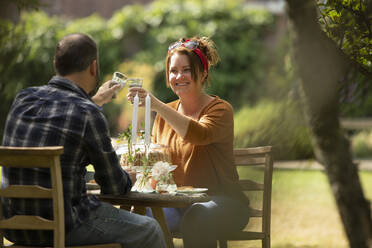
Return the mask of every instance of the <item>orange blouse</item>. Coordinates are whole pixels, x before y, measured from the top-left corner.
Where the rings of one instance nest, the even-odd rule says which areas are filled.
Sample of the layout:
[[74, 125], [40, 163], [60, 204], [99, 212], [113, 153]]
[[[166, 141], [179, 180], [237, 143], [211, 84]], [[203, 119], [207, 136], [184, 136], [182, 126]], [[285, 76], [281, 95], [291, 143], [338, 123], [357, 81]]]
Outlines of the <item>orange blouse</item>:
[[[154, 143], [162, 144], [168, 146], [171, 157], [172, 163], [178, 166], [174, 173], [174, 177], [175, 181], [178, 186], [184, 186], [205, 187], [209, 189], [209, 194], [231, 193], [231, 190], [237, 190], [238, 173], [234, 164], [233, 151], [234, 128], [233, 109], [229, 103], [215, 96], [215, 99], [210, 102], [201, 112], [197, 120], [191, 120], [189, 124], [185, 139], [178, 135], [166, 122], [160, 115], [156, 116], [154, 123], [152, 135]], [[180, 102], [181, 101], [177, 100], [167, 104], [171, 107], [177, 110]]]

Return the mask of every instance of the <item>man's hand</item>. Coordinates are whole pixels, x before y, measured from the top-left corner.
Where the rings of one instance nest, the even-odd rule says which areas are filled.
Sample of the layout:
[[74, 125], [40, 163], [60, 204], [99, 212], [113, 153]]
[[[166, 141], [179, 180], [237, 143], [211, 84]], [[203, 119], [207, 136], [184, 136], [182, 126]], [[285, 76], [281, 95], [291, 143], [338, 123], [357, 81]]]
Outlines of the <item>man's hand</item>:
[[118, 84], [114, 84], [114, 85], [110, 87], [111, 80], [105, 82], [98, 90], [96, 94], [92, 97], [92, 99], [98, 106], [102, 106], [112, 100], [114, 95], [116, 91], [120, 90], [121, 86]]
[[127, 172], [131, 179], [132, 183], [132, 185], [134, 185], [136, 181], [136, 173], [137, 175], [136, 169], [129, 167], [124, 167], [124, 170]]

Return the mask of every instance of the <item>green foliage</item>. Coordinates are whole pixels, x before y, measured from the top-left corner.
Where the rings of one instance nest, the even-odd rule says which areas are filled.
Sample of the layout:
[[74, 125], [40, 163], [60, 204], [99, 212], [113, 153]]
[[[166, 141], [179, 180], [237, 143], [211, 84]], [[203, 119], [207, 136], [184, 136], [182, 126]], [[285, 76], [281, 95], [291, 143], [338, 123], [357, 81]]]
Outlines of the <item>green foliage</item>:
[[370, 94], [365, 95], [367, 96], [353, 96], [353, 101], [351, 104], [350, 102], [342, 104], [342, 116], [353, 117], [371, 117], [372, 115], [372, 95]]
[[118, 137], [118, 141], [124, 141], [124, 139], [127, 143], [128, 153], [128, 160], [132, 165], [134, 161], [134, 152], [136, 151], [132, 151], [131, 141], [132, 137], [131, 133], [132, 131], [132, 127], [130, 124], [129, 127], [122, 132]]
[[372, 70], [372, 2], [369, 0], [329, 0], [325, 1], [318, 1], [319, 10], [321, 15], [319, 21], [327, 35], [330, 37], [350, 60], [352, 65], [347, 73], [345, 71], [346, 77], [342, 80], [341, 89], [341, 97], [340, 101], [341, 105], [342, 115], [350, 117], [357, 116], [371, 116], [368, 102], [370, 97]]
[[42, 5], [39, 0], [1, 0], [3, 1], [11, 3], [16, 5], [19, 11], [23, 10], [24, 9], [37, 9]]
[[[157, 0], [146, 6], [138, 5], [129, 5], [119, 10], [107, 21], [96, 15], [71, 21], [55, 17], [49, 17], [41, 12], [22, 13], [21, 20], [17, 26], [0, 20], [0, 74], [0, 96], [3, 103], [1, 107], [0, 129], [1, 133], [10, 104], [16, 93], [23, 88], [44, 84], [53, 76], [53, 58], [56, 44], [58, 40], [68, 33], [81, 32], [91, 35], [98, 42], [100, 53], [100, 65], [102, 78], [108, 78], [126, 60], [134, 60], [138, 63], [153, 65], [156, 73], [153, 80], [153, 91], [161, 100], [168, 101], [172, 100], [176, 97], [165, 85], [164, 66], [168, 45], [181, 37], [200, 36], [210, 36], [215, 42], [221, 57], [221, 62], [216, 69], [211, 71], [211, 85], [208, 91], [221, 97], [231, 102], [236, 109], [244, 103], [255, 103], [263, 92], [267, 66], [267, 59], [264, 54], [266, 49], [263, 41], [268, 32], [274, 27], [275, 19], [273, 15], [263, 10], [248, 9], [241, 0], [190, 0], [186, 1], [172, 0]], [[108, 105], [104, 108], [109, 118], [109, 123], [116, 123], [115, 118], [120, 111], [117, 106]], [[111, 126], [112, 131], [116, 126]]]
[[370, 72], [372, 72], [372, 5], [370, 0], [345, 0], [341, 1], [337, 0], [328, 0], [323, 3], [319, 3], [321, 16], [320, 21], [323, 25], [327, 34], [333, 39], [344, 52]]
[[[144, 47], [140, 52], [136, 54], [136, 58], [155, 65], [158, 74], [155, 79], [155, 93], [160, 96], [162, 100], [169, 101], [174, 99], [174, 95], [165, 89], [164, 61], [168, 45], [181, 37], [200, 36], [210, 36], [216, 44], [221, 58], [221, 62], [216, 69], [211, 71], [211, 85], [208, 91], [230, 101], [235, 107], [239, 107], [244, 102], [254, 103], [262, 93], [262, 87], [258, 87], [263, 84], [265, 72], [264, 70], [266, 61], [264, 50], [263, 39], [273, 26], [274, 16], [263, 10], [253, 10], [246, 7], [238, 1], [161, 1], [151, 4], [145, 13], [144, 18], [146, 25], [141, 25], [144, 35], [142, 40]], [[116, 15], [123, 15], [119, 12], [112, 18], [117, 18]]]
[[57, 41], [56, 36], [56, 31], [60, 27], [56, 19], [50, 18], [43, 14], [35, 12], [35, 14], [29, 15], [23, 15], [20, 24], [15, 26], [13, 23], [3, 21], [0, 23], [2, 32], [0, 39], [0, 44], [1, 48], [0, 53], [0, 62], [1, 83], [2, 87], [1, 89], [2, 95], [7, 100], [12, 99], [18, 90], [31, 85], [39, 85], [44, 83], [52, 75], [53, 69], [53, 56], [55, 45]]
[[0, 39], [0, 96], [2, 100], [0, 107], [1, 114], [0, 117], [0, 135], [5, 123], [6, 114], [10, 107], [12, 101], [17, 92], [26, 87], [44, 84], [53, 74], [53, 57], [55, 45], [57, 41], [56, 36], [57, 29], [60, 29], [60, 24], [56, 18], [49, 18], [44, 14], [36, 12], [35, 13], [22, 15], [20, 24], [16, 25], [12, 23], [4, 21], [0, 21], [0, 28], [1, 32]]
[[235, 147], [246, 147], [272, 145], [274, 148], [274, 153], [275, 159], [303, 159], [313, 157], [309, 132], [306, 126], [296, 102], [291, 100], [277, 102], [263, 101], [252, 107], [245, 106], [238, 111], [235, 115]]
[[357, 133], [351, 137], [352, 151], [353, 155], [357, 158], [371, 158], [372, 152], [372, 131], [370, 130], [366, 130]]

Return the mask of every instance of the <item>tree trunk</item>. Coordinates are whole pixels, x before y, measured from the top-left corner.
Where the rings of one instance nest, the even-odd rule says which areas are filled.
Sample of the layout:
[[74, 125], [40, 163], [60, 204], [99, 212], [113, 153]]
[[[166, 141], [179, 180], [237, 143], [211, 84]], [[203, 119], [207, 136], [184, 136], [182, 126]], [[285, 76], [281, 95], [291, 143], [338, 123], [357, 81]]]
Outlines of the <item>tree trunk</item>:
[[289, 16], [292, 22], [295, 33], [294, 48], [298, 74], [301, 80], [301, 91], [305, 115], [311, 132], [314, 152], [317, 159], [325, 168], [332, 191], [337, 203], [338, 210], [351, 248], [363, 248], [372, 247], [372, 224], [370, 208], [370, 203], [365, 199], [358, 175], [358, 168], [353, 162], [348, 139], [344, 135], [339, 122], [339, 86], [348, 71], [348, 63], [343, 54], [336, 46], [321, 30], [317, 20], [317, 12], [315, 0], [287, 0]]

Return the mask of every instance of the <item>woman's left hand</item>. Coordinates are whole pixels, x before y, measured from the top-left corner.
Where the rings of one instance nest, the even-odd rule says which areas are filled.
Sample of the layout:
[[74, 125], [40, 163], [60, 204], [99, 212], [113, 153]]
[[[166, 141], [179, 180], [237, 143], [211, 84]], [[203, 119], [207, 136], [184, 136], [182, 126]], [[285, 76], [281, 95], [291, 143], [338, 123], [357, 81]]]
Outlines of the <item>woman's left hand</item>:
[[141, 107], [145, 106], [145, 100], [148, 93], [151, 99], [151, 105], [153, 105], [155, 97], [144, 89], [139, 87], [131, 87], [133, 88], [129, 88], [129, 93], [128, 91], [127, 97], [128, 101], [132, 103], [132, 105], [134, 101], [134, 97], [138, 94], [139, 102], [139, 106]]
[[148, 93], [151, 98], [151, 110], [157, 112], [181, 137], [185, 137], [188, 127], [189, 123], [191, 119], [188, 117], [178, 112], [174, 109], [162, 102], [144, 89], [139, 87], [128, 88], [130, 89], [127, 95], [128, 100], [133, 104], [134, 98], [138, 93], [139, 101], [139, 106], [145, 106], [145, 100]]

